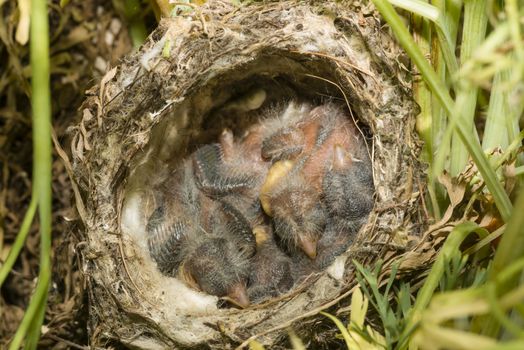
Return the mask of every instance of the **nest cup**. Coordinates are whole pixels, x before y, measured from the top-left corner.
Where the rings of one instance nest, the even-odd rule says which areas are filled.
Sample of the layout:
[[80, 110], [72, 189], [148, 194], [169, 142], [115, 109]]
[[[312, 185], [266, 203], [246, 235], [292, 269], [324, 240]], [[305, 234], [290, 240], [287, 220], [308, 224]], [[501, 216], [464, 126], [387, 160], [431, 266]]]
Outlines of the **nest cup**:
[[[414, 120], [417, 110], [407, 86], [407, 73], [400, 63], [405, 59], [370, 5], [354, 2], [350, 5], [327, 1], [306, 3], [294, 1], [236, 7], [227, 2], [209, 1], [206, 5], [174, 18], [163, 20], [143, 48], [105, 76], [100, 84], [92, 89], [83, 107], [83, 117], [74, 134], [72, 143], [73, 175], [77, 196], [76, 202], [87, 244], [81, 252], [88, 283], [90, 343], [96, 347], [114, 343], [141, 349], [158, 349], [199, 346], [225, 348], [244, 345], [253, 338], [273, 348], [285, 347], [287, 327], [293, 326], [301, 337], [319, 346], [334, 340], [333, 327], [322, 327], [323, 316], [315, 316], [319, 311], [348, 304], [347, 298], [355, 282], [351, 259], [363, 261], [390, 260], [408, 252], [415, 253], [419, 234], [427, 223], [421, 206], [422, 171], [417, 160], [420, 147], [414, 131]], [[225, 126], [233, 129], [237, 135], [256, 120], [256, 111], [274, 103], [297, 98], [316, 104], [329, 100], [343, 105], [365, 135], [373, 166], [375, 189], [375, 207], [351, 246], [325, 271], [278, 299], [243, 310], [219, 307], [218, 298], [193, 291], [177, 280], [163, 276], [157, 269], [148, 252], [145, 225], [155, 205], [152, 189], [198, 145], [215, 141]], [[417, 269], [416, 264], [403, 264], [400, 269]], [[313, 322], [316, 337], [309, 337]]]

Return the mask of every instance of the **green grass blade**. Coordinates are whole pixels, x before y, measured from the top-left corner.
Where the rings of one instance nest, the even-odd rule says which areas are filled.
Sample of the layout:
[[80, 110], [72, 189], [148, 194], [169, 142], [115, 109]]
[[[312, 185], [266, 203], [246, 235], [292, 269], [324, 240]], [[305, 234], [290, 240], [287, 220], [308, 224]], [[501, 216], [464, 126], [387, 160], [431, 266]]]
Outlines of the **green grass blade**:
[[9, 350], [18, 350], [20, 347], [22, 342], [28, 333], [31, 327], [32, 332], [40, 332], [40, 328], [41, 324], [37, 324], [33, 321], [39, 318], [42, 306], [44, 307], [47, 299], [47, 293], [51, 275], [47, 274], [44, 276], [39, 277], [38, 284], [34, 294], [30, 301], [30, 303], [18, 328], [9, 346]]
[[144, 21], [142, 17], [143, 10], [142, 6], [143, 6], [139, 0], [125, 0], [125, 16], [129, 23], [129, 31], [132, 41], [134, 49], [138, 49], [145, 40], [148, 34]]
[[138, 49], [147, 37], [148, 33], [144, 20], [144, 10], [143, 6], [146, 6], [139, 0], [112, 0], [113, 7], [125, 21], [127, 25], [129, 35], [134, 49]]
[[[464, 20], [460, 59], [462, 63], [465, 62], [471, 58], [475, 50], [485, 38], [487, 25], [486, 0], [466, 0], [464, 8]], [[475, 130], [474, 123], [474, 119], [477, 103], [478, 87], [469, 84], [465, 84], [458, 82], [459, 89], [462, 90], [463, 100], [459, 105], [462, 110], [454, 117], [462, 119], [458, 123], [464, 127], [468, 134], [468, 138], [477, 138], [478, 136]], [[468, 150], [464, 145], [460, 132], [456, 131], [453, 137], [450, 158], [450, 172], [452, 176], [457, 176], [464, 168], [468, 160]]]
[[483, 177], [486, 184], [493, 197], [497, 207], [505, 222], [509, 219], [512, 208], [510, 201], [483, 151], [477, 138], [472, 138], [469, 130], [454, 113], [455, 109], [454, 103], [449, 94], [446, 87], [438, 77], [416, 45], [408, 30], [404, 25], [400, 18], [391, 5], [385, 0], [372, 0], [379, 11], [391, 27], [401, 45], [416, 65], [435, 96], [440, 100], [448, 115], [453, 116], [452, 121], [457, 119], [456, 127], [461, 138]]
[[[521, 41], [523, 40], [521, 32], [521, 22], [522, 20], [519, 13], [519, 8], [522, 8], [522, 3], [517, 0], [505, 0], [506, 8], [506, 14], [507, 14], [510, 26], [510, 32], [516, 55], [518, 59], [517, 61], [521, 67], [524, 63], [524, 43]], [[522, 71], [519, 78], [519, 76], [515, 77], [518, 79], [522, 76]]]
[[[524, 191], [521, 191], [517, 201], [513, 215], [508, 223], [507, 228], [503, 235], [496, 252], [488, 276], [488, 281], [495, 281], [499, 278], [502, 271], [513, 262], [524, 256], [524, 236], [522, 229], [524, 226], [524, 215], [521, 214], [524, 212]], [[477, 318], [474, 322], [475, 327], [482, 329], [482, 334], [493, 337], [496, 337], [500, 329], [500, 324], [498, 320], [492, 317], [485, 317], [481, 318]], [[497, 292], [498, 295], [505, 294], [516, 286], [519, 282], [520, 274], [514, 274], [512, 278], [505, 279], [498, 285]]]
[[439, 253], [423, 286], [418, 293], [415, 302], [411, 311], [405, 327], [400, 337], [401, 348], [407, 345], [409, 335], [419, 322], [423, 312], [428, 305], [444, 273], [446, 264], [456, 252], [465, 238], [472, 232], [480, 231], [482, 235], [486, 234], [485, 230], [480, 228], [476, 223], [470, 222], [466, 222], [456, 226], [449, 235]]
[[507, 82], [507, 73], [503, 72], [500, 72], [495, 75], [494, 79], [486, 118], [486, 122], [482, 142], [483, 149], [486, 151], [492, 150], [496, 147], [500, 147], [504, 150], [508, 145], [508, 133], [507, 122], [509, 110], [507, 110], [508, 100], [505, 86]]
[[[416, 122], [417, 131], [424, 141], [425, 155], [426, 160], [431, 164], [432, 162], [434, 147], [432, 133], [432, 116], [431, 93], [427, 85], [424, 81], [417, 77], [413, 83], [413, 91], [414, 97], [421, 110], [420, 114], [417, 117], [417, 124]], [[420, 16], [414, 15], [412, 21], [415, 33], [415, 41], [424, 55], [429, 55], [430, 51], [431, 31], [430, 26], [427, 20]]]
[[29, 326], [25, 344], [24, 347], [25, 350], [37, 350], [38, 342], [40, 338], [41, 327], [40, 327], [43, 323], [45, 314], [46, 306], [46, 302], [40, 302], [38, 309], [35, 313], [35, 316]]
[[507, 342], [503, 343], [500, 343], [494, 346], [487, 348], [483, 350], [519, 350], [524, 348], [524, 340], [515, 340]]
[[440, 18], [441, 14], [438, 8], [426, 2], [418, 0], [390, 0], [390, 3], [396, 6], [404, 9], [417, 15], [428, 19], [433, 22], [435, 22]]
[[[457, 39], [458, 29], [462, 13], [463, 0], [444, 0], [445, 6], [446, 17], [448, 21], [446, 24], [451, 37], [451, 40], [455, 43]], [[431, 1], [434, 2], [435, 0]]]
[[[439, 137], [435, 137], [435, 126], [439, 127], [439, 122], [436, 121], [436, 117], [433, 113], [434, 106], [431, 92], [425, 82], [417, 76], [416, 80], [413, 83], [413, 91], [414, 97], [420, 108], [420, 113], [417, 117], [416, 124], [417, 131], [424, 142], [423, 157], [430, 165], [433, 163], [433, 155], [438, 144]], [[425, 56], [431, 55], [431, 27], [428, 20], [418, 15], [413, 15], [412, 24], [414, 29], [414, 33], [417, 44]], [[429, 198], [431, 204], [430, 211], [435, 218], [441, 218], [441, 211], [437, 196], [436, 182], [429, 182], [428, 187]]]
[[265, 350], [265, 347], [259, 342], [255, 340], [251, 340], [249, 343], [249, 349], [252, 350]]
[[458, 70], [458, 64], [454, 52], [455, 45], [448, 30], [447, 21], [444, 14], [435, 6], [419, 0], [389, 0], [390, 3], [403, 9], [428, 19], [434, 23], [436, 31], [445, 61], [451, 74], [455, 74]]
[[30, 336], [29, 346], [36, 346], [35, 342], [39, 335], [46, 303], [51, 273], [50, 253], [51, 247], [51, 208], [52, 200], [51, 181], [52, 161], [51, 128], [50, 79], [49, 44], [47, 0], [31, 0], [31, 22], [30, 59], [32, 71], [32, 99], [33, 135], [33, 194], [38, 200], [38, 205], [40, 225], [40, 270], [36, 290], [9, 347], [10, 350], [19, 349], [22, 342], [29, 332]]
[[33, 220], [36, 210], [38, 202], [37, 195], [33, 194], [28, 208], [21, 225], [20, 229], [12, 246], [8, 256], [5, 262], [0, 269], [0, 286], [2, 286], [4, 282], [11, 270], [14, 265], [19, 254], [23, 247]]
[[351, 344], [351, 337], [348, 331], [341, 321], [339, 319], [332, 315], [325, 312], [320, 312], [320, 314], [325, 316], [332, 320], [340, 331], [348, 349], [350, 348]]
[[291, 345], [293, 350], [306, 350], [306, 348], [302, 341], [296, 334], [293, 330], [290, 329], [288, 332], [289, 337]]
[[478, 47], [473, 54], [472, 58], [464, 63], [463, 61], [459, 74], [459, 79], [465, 78], [466, 79], [474, 79], [475, 74], [477, 73], [472, 71], [481, 63], [486, 62], [492, 62], [496, 60], [497, 50], [506, 43], [510, 33], [508, 22], [503, 22], [495, 28], [492, 31]]

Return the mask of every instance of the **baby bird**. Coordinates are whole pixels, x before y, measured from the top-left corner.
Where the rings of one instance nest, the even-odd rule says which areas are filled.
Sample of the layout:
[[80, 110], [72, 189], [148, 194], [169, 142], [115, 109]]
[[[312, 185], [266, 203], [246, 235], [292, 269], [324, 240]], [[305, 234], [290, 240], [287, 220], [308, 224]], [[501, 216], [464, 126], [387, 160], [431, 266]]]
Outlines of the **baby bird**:
[[299, 247], [311, 260], [316, 258], [316, 245], [326, 223], [326, 215], [323, 203], [319, 199], [319, 193], [300, 172], [301, 167], [296, 167], [296, 163], [288, 160], [277, 161], [270, 169], [266, 180], [261, 189], [260, 196], [261, 205], [267, 215], [272, 217], [276, 232], [285, 244], [290, 248]]
[[191, 161], [185, 161], [181, 167], [177, 169], [169, 181], [164, 184], [163, 201], [150, 218], [147, 226], [149, 250], [160, 271], [166, 275], [179, 278], [192, 287], [213, 295], [226, 298], [240, 307], [247, 307], [250, 303], [246, 288], [249, 275], [250, 258], [254, 255], [256, 244], [249, 225], [243, 216], [233, 207], [225, 202], [211, 200], [202, 193], [195, 182]]
[[330, 171], [327, 172], [323, 180], [323, 188], [325, 201], [331, 218], [340, 225], [346, 226], [347, 229], [358, 229], [365, 221], [373, 206], [373, 195], [374, 189], [372, 169], [370, 159], [364, 154], [360, 154], [358, 158], [353, 158], [342, 146], [338, 144], [334, 146], [333, 157]]
[[270, 228], [266, 226], [256, 226], [253, 231], [256, 238], [257, 251], [253, 261], [249, 279], [249, 287], [248, 291], [250, 299], [255, 302], [259, 302], [269, 298], [277, 296], [291, 289], [294, 283], [294, 278], [291, 259], [284, 254], [277, 246], [273, 238]]
[[353, 242], [356, 233], [365, 222], [373, 206], [373, 194], [374, 188], [371, 163], [368, 157], [362, 155], [360, 159], [354, 159], [339, 145], [335, 145], [331, 170], [327, 172], [323, 180], [324, 199], [329, 218], [326, 229], [318, 244], [318, 255], [316, 263], [319, 269], [325, 268]]
[[228, 129], [224, 130], [220, 137], [219, 143], [204, 146], [193, 154], [193, 166], [198, 188], [212, 199], [219, 199], [237, 209], [245, 218], [252, 228], [262, 223], [263, 215], [258, 198], [260, 188], [265, 178], [270, 164], [262, 159], [260, 154], [261, 138], [256, 127], [252, 127], [238, 142], [234, 141], [233, 133]]
[[286, 109], [281, 116], [264, 122], [265, 128], [265, 137], [262, 143], [262, 157], [274, 162], [261, 189], [260, 199], [265, 212], [274, 219], [276, 232], [291, 249], [297, 247], [313, 260], [317, 257], [317, 245], [328, 225], [339, 227], [345, 225], [359, 227], [371, 209], [373, 188], [371, 165], [364, 142], [360, 138], [353, 125], [335, 105], [327, 104], [313, 108], [309, 104], [292, 102]]

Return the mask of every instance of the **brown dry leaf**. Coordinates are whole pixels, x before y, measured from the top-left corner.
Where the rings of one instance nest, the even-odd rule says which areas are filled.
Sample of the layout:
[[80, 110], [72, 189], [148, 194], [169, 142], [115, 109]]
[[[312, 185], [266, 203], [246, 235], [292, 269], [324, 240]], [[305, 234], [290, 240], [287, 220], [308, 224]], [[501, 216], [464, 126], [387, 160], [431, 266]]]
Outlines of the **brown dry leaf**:
[[446, 189], [451, 202], [451, 206], [454, 208], [461, 203], [464, 198], [465, 193], [466, 189], [466, 185], [463, 181], [459, 181], [460, 177], [456, 178], [452, 178], [447, 172], [442, 173], [444, 174], [439, 175], [438, 180]]
[[113, 79], [116, 74], [117, 70], [117, 67], [114, 67], [114, 68], [108, 71], [101, 80], [100, 85], [99, 94], [99, 98], [97, 102], [98, 108], [97, 113], [97, 117], [98, 127], [100, 127], [102, 123], [102, 118], [104, 103], [104, 94], [106, 91], [105, 87], [107, 83]]
[[85, 123], [93, 118], [92, 114], [88, 108], [84, 108], [83, 113], [82, 120], [80, 124], [80, 129], [82, 136], [84, 140], [84, 144], [85, 150], [89, 151], [93, 149], [92, 148], [88, 140], [88, 133], [85, 126]]
[[[492, 206], [488, 206], [482, 210], [481, 209], [482, 216], [480, 220], [479, 226], [485, 229], [489, 232], [493, 232], [500, 228], [504, 223], [501, 218], [497, 211]], [[474, 220], [469, 220], [472, 221]]]
[[84, 149], [82, 137], [78, 134], [77, 134], [73, 136], [73, 139], [71, 143], [71, 153], [73, 156], [73, 158], [79, 158], [82, 163], [85, 159], [83, 155], [83, 151]]
[[[75, 201], [76, 205], [76, 211], [84, 223], [87, 217], [85, 206], [82, 200], [80, 192], [77, 185], [73, 179], [73, 172], [71, 164], [68, 156], [59, 143], [56, 135], [54, 131], [52, 134], [52, 140], [54, 144], [57, 153], [61, 157], [67, 173], [71, 181], [71, 185], [74, 192]], [[76, 154], [77, 157], [83, 161], [83, 150]], [[73, 153], [75, 151], [72, 149]]]
[[503, 173], [506, 180], [505, 183], [505, 189], [507, 193], [511, 193], [515, 187], [516, 185], [518, 180], [515, 172], [515, 168], [516, 160], [514, 160], [514, 161], [507, 165], [503, 166]]
[[435, 257], [436, 253], [433, 246], [430, 242], [425, 242], [424, 249], [417, 251], [410, 251], [404, 255], [400, 262], [399, 269], [403, 271], [408, 271], [418, 269], [425, 264], [429, 263]]
[[68, 33], [67, 37], [63, 38], [55, 44], [50, 48], [51, 54], [68, 49], [91, 38], [94, 35], [91, 33], [85, 27], [81, 26], [77, 26]]

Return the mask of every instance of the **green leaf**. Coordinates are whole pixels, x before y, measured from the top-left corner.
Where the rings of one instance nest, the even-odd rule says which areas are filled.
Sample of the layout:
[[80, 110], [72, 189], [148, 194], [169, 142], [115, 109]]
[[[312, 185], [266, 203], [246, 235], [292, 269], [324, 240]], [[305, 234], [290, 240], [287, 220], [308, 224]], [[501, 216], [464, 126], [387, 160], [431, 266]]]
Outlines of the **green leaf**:
[[352, 342], [348, 331], [341, 321], [339, 319], [332, 315], [328, 313], [324, 312], [320, 312], [320, 314], [325, 316], [332, 320], [340, 331], [342, 335], [348, 349], [350, 348]]

